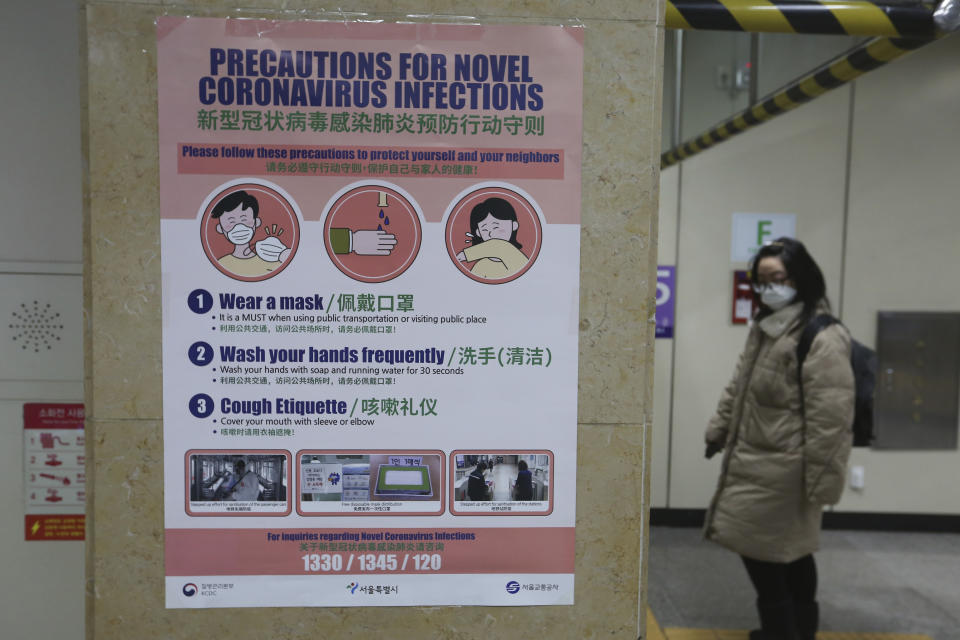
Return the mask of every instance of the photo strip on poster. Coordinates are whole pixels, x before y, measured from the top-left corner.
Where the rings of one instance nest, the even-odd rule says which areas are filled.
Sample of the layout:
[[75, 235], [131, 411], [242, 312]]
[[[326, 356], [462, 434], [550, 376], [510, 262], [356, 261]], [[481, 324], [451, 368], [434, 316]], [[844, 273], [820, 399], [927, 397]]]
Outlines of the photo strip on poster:
[[575, 526], [583, 27], [192, 18], [165, 16], [157, 20], [162, 275], [166, 604], [170, 608], [297, 606], [561, 605], [573, 603]]

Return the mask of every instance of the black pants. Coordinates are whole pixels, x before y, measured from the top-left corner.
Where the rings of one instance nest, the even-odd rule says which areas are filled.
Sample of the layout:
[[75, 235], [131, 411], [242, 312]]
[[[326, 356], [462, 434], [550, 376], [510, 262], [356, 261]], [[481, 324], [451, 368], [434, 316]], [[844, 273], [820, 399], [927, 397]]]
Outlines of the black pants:
[[757, 593], [759, 605], [779, 603], [789, 599], [799, 603], [813, 602], [816, 598], [817, 580], [816, 564], [811, 554], [790, 563], [778, 563], [761, 561], [741, 556], [751, 581]]

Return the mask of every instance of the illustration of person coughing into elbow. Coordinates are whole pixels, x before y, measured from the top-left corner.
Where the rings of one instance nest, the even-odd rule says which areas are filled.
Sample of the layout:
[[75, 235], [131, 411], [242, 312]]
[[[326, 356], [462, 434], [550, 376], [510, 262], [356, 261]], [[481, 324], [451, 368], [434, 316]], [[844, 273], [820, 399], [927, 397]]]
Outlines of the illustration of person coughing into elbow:
[[517, 233], [519, 225], [516, 213], [512, 205], [504, 199], [492, 196], [471, 209], [470, 222], [470, 231], [467, 240], [471, 245], [458, 253], [455, 258], [462, 262], [475, 262], [469, 272], [481, 278], [498, 279], [510, 277], [524, 268], [528, 262], [528, 256], [521, 251], [522, 246], [517, 240]]

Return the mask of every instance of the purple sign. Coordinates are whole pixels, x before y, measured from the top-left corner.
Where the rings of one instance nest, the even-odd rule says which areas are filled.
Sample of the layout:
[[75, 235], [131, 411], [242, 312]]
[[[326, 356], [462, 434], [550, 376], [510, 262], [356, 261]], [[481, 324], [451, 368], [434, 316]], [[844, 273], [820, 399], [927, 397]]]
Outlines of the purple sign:
[[672, 338], [674, 334], [675, 312], [675, 296], [676, 266], [658, 266], [657, 271], [656, 306], [655, 316], [656, 320], [656, 338]]

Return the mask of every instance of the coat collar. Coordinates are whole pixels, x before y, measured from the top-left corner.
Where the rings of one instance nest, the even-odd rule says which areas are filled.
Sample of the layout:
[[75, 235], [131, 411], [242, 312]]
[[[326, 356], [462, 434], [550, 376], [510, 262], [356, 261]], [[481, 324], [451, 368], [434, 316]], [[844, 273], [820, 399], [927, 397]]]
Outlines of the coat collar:
[[772, 338], [778, 338], [797, 320], [801, 313], [803, 308], [803, 302], [796, 302], [781, 309], [765, 317], [757, 323], [760, 329], [765, 333]]

